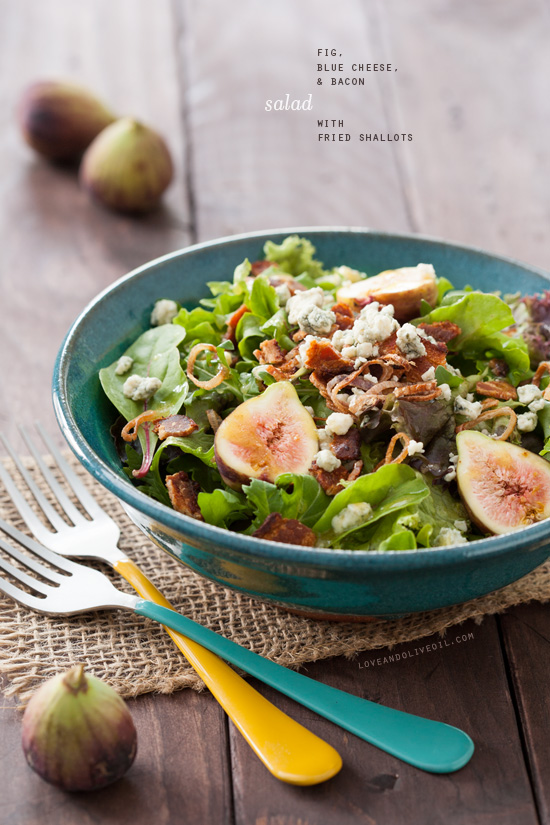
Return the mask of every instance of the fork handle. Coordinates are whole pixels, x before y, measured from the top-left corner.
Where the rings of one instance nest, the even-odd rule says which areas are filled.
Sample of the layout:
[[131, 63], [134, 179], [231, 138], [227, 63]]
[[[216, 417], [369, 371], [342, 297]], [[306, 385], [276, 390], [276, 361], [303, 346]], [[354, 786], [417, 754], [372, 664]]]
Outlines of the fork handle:
[[416, 767], [435, 773], [448, 773], [463, 767], [470, 759], [474, 750], [474, 744], [468, 735], [460, 729], [383, 706], [324, 684], [270, 661], [177, 613], [141, 599], [135, 606], [135, 612], [175, 629], [215, 652], [220, 656], [300, 703], [381, 749]]
[[[282, 781], [299, 785], [313, 785], [331, 778], [340, 770], [342, 763], [339, 753], [331, 746], [277, 708], [243, 679], [221, 659], [209, 650], [172, 629], [166, 627], [168, 634], [202, 679], [257, 755], [272, 774]], [[121, 559], [114, 564], [115, 569], [130, 583], [139, 594], [170, 610], [169, 615], [177, 615], [163, 595], [130, 559]]]

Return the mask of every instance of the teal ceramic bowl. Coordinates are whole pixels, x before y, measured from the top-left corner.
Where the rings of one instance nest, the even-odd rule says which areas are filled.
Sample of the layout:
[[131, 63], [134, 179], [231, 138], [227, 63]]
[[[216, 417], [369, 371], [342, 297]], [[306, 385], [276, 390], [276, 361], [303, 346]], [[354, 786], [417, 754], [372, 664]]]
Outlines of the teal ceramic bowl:
[[265, 239], [281, 240], [294, 231], [311, 239], [317, 248], [317, 256], [328, 266], [345, 264], [374, 275], [380, 270], [431, 262], [438, 273], [460, 287], [468, 283], [485, 290], [532, 293], [550, 287], [548, 275], [530, 267], [477, 250], [422, 237], [386, 234], [359, 229], [302, 228], [242, 235], [196, 245], [152, 261], [130, 273], [99, 295], [80, 315], [67, 334], [56, 363], [53, 382], [54, 405], [62, 432], [77, 457], [94, 477], [117, 496], [136, 524], [160, 547], [198, 573], [225, 586], [245, 592], [251, 597], [310, 615], [343, 618], [376, 616], [393, 617], [455, 604], [483, 595], [521, 578], [550, 556], [550, 521], [536, 524], [514, 533], [448, 549], [393, 552], [338, 551], [280, 544], [237, 534], [201, 523], [178, 513], [137, 491], [123, 474], [108, 430], [116, 414], [99, 387], [98, 370], [118, 357], [147, 326], [152, 306], [159, 297], [174, 298], [190, 308], [207, 295], [206, 281], [229, 279], [238, 262], [260, 258]]

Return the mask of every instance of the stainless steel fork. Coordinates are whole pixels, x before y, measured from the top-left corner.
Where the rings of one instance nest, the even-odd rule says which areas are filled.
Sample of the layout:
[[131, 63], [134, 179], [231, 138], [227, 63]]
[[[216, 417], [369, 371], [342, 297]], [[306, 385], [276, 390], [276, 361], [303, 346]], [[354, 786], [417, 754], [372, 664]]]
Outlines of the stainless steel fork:
[[[331, 777], [341, 769], [342, 761], [336, 750], [273, 705], [217, 656], [199, 644], [167, 627], [169, 635], [233, 721], [246, 740], [271, 773], [281, 780], [295, 784], [315, 784]], [[37, 429], [69, 486], [89, 517], [83, 515], [66, 493], [26, 432], [21, 431], [26, 443], [53, 495], [72, 524], [66, 522], [47, 499], [5, 438], [1, 437], [5, 447], [52, 528], [47, 527], [26, 500], [5, 468], [0, 462], [0, 478], [33, 535], [47, 548], [66, 557], [83, 557], [107, 562], [134, 587], [140, 595], [169, 609], [170, 604], [130, 558], [117, 545], [120, 535], [119, 526], [98, 504], [43, 430], [37, 424]], [[71, 568], [78, 577], [79, 588], [74, 590], [76, 600], [74, 612], [79, 612], [82, 606], [80, 585], [93, 570]], [[48, 591], [47, 605], [53, 605], [51, 612], [64, 612], [55, 600], [61, 593]], [[28, 604], [38, 610], [44, 602]], [[102, 582], [96, 575], [91, 581]]]
[[[13, 579], [35, 592], [30, 594], [16, 585], [0, 576], [0, 590], [21, 603], [43, 613], [67, 615], [105, 608], [122, 608], [152, 619], [185, 635], [278, 690], [369, 742], [407, 762], [430, 772], [443, 773], [454, 771], [466, 764], [472, 756], [474, 748], [472, 741], [464, 732], [451, 726], [398, 711], [346, 693], [267, 660], [168, 608], [119, 591], [103, 573], [57, 555], [0, 519], [0, 529], [31, 553], [32, 557], [0, 537], [0, 550], [45, 580], [40, 581], [0, 556], [0, 569]], [[309, 769], [319, 761], [326, 763], [321, 749], [330, 747], [320, 739], [319, 744], [304, 756]], [[46, 560], [53, 567], [45, 567], [36, 557]]]

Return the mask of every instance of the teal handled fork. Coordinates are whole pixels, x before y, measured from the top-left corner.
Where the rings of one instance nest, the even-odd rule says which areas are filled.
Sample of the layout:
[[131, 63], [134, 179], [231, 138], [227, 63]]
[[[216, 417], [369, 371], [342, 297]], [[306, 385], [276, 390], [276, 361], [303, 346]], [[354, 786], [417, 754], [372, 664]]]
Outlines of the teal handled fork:
[[[0, 538], [0, 549], [44, 580], [38, 580], [4, 558], [0, 558], [0, 568], [10, 577], [34, 591], [29, 593], [0, 576], [0, 591], [30, 608], [51, 615], [73, 615], [99, 609], [124, 609], [154, 620], [183, 635], [298, 702], [383, 750], [421, 769], [436, 773], [452, 772], [462, 767], [470, 760], [474, 749], [473, 742], [467, 734], [452, 726], [392, 709], [346, 693], [276, 664], [248, 650], [172, 610], [148, 600], [119, 591], [104, 574], [53, 552], [0, 519], [0, 528], [20, 546]], [[37, 556], [52, 566], [46, 567], [38, 561]]]

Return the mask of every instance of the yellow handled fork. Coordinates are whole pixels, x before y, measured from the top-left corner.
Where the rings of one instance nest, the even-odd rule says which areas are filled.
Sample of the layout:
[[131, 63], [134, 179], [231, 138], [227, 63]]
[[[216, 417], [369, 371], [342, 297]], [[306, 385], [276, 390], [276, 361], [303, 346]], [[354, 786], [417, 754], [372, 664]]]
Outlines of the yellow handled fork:
[[[176, 645], [205, 683], [257, 755], [271, 773], [280, 780], [297, 785], [310, 785], [322, 782], [337, 774], [342, 765], [341, 757], [334, 748], [278, 709], [253, 688], [220, 658], [199, 644], [170, 629], [165, 628]], [[61, 455], [51, 440], [41, 428], [37, 427], [45, 443], [76, 498], [90, 517], [85, 517], [70, 499], [26, 433], [22, 434], [53, 495], [72, 524], [68, 524], [51, 505], [4, 437], [4, 445], [53, 530], [48, 528], [20, 492], [11, 476], [0, 462], [0, 478], [29, 529], [41, 544], [61, 555], [90, 558], [107, 562], [132, 585], [139, 595], [167, 608], [172, 606], [131, 559], [118, 548], [119, 527], [99, 505]]]

